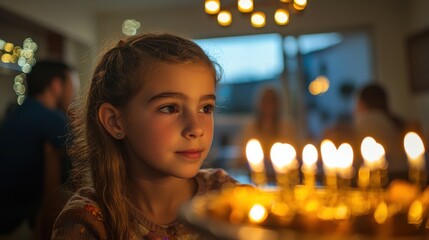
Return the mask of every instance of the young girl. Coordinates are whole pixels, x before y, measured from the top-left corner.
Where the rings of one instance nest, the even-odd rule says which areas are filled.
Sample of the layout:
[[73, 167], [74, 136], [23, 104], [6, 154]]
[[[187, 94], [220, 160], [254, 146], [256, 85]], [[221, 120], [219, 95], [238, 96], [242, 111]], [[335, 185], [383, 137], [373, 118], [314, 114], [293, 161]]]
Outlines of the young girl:
[[122, 40], [102, 57], [96, 68], [82, 109], [74, 110], [74, 142], [70, 152], [75, 161], [75, 178], [80, 188], [69, 201], [57, 219], [53, 232], [52, 239], [196, 239], [200, 236], [178, 218], [178, 211], [181, 205], [196, 195], [205, 194], [208, 190], [218, 189], [226, 182], [235, 182], [232, 178], [228, 177], [223, 170], [199, 170], [210, 148], [213, 134], [213, 110], [215, 103], [215, 89], [218, 76], [215, 66], [201, 48], [192, 41], [166, 34], [147, 34]]

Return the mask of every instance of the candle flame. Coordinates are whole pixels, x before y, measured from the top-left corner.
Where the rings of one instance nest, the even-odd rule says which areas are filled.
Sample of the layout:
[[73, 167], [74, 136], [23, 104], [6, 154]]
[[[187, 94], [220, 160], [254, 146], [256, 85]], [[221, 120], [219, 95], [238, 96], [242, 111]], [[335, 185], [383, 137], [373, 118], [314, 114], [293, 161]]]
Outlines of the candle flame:
[[267, 217], [268, 216], [267, 211], [264, 206], [263, 206], [259, 204], [255, 204], [250, 210], [249, 215], [249, 220], [254, 223], [260, 223], [264, 221]]
[[337, 150], [334, 143], [331, 141], [326, 139], [322, 141], [321, 146], [321, 153], [323, 162], [325, 166], [329, 169], [335, 169], [336, 165], [336, 155]]
[[303, 162], [306, 167], [312, 167], [317, 162], [318, 156], [318, 152], [315, 146], [311, 144], [308, 144], [304, 147], [302, 155], [303, 159]]
[[365, 164], [369, 166], [370, 167], [381, 164], [382, 159], [384, 156], [384, 148], [374, 140], [375, 139], [371, 137], [367, 137], [365, 138], [364, 138], [361, 144], [361, 153], [363, 157]]
[[353, 150], [350, 144], [346, 143], [344, 143], [340, 145], [338, 149], [338, 160], [337, 165], [338, 167], [343, 169], [351, 167], [353, 163]]
[[276, 143], [272, 146], [270, 154], [272, 163], [275, 170], [277, 172], [283, 173], [286, 172], [287, 168], [291, 166], [296, 157], [296, 152], [294, 148], [289, 144]]
[[407, 154], [409, 158], [415, 159], [419, 157], [424, 154], [425, 150], [423, 143], [420, 137], [414, 132], [410, 132], [408, 133], [407, 133], [404, 139], [404, 147]]
[[247, 144], [246, 147], [246, 156], [253, 171], [257, 172], [261, 172], [264, 170], [264, 166], [263, 162], [264, 158], [264, 154], [260, 142], [256, 139], [250, 139]]

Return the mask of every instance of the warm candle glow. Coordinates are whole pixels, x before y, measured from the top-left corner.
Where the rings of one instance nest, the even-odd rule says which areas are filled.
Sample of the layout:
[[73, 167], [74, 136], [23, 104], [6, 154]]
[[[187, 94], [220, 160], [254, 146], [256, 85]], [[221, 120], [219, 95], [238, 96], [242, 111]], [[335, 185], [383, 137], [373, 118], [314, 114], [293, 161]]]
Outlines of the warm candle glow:
[[388, 216], [388, 209], [387, 205], [383, 200], [377, 207], [374, 212], [374, 217], [375, 221], [379, 224], [382, 224], [387, 220]]
[[414, 132], [410, 132], [408, 133], [407, 133], [404, 139], [404, 146], [410, 165], [412, 166], [420, 169], [424, 168], [425, 163], [424, 160], [424, 155], [425, 149], [422, 141], [420, 137]]
[[384, 152], [384, 148], [379, 144], [371, 137], [367, 137], [365, 138], [364, 138], [361, 144], [361, 153], [364, 160], [365, 165], [372, 170], [378, 168], [383, 167]]
[[247, 144], [246, 147], [246, 156], [248, 160], [249, 164], [251, 168], [254, 172], [260, 172], [264, 171], [264, 154], [262, 148], [262, 147], [259, 141], [255, 139], [250, 139]]
[[350, 144], [346, 143], [342, 143], [338, 149], [338, 160], [337, 166], [342, 169], [351, 167], [353, 163], [353, 150]]
[[424, 218], [424, 216], [423, 215], [425, 210], [421, 201], [417, 200], [415, 200], [411, 205], [409, 209], [408, 216], [408, 223], [411, 224], [420, 225], [422, 222]]
[[343, 177], [347, 178], [351, 178], [352, 173], [353, 155], [353, 150], [350, 144], [346, 143], [344, 143], [339, 146], [337, 153], [337, 163], [336, 165], [338, 169], [339, 173]]
[[206, 0], [205, 3], [205, 12], [209, 14], [217, 14], [219, 12], [220, 8], [220, 4], [219, 0]]
[[377, 143], [378, 147], [379, 154], [381, 155], [380, 159], [379, 160], [379, 164], [380, 168], [386, 167], [385, 151], [383, 146], [381, 144]]
[[238, 0], [238, 9], [240, 12], [247, 13], [252, 12], [254, 8], [253, 0]]
[[322, 141], [321, 146], [321, 151], [322, 159], [324, 164], [325, 170], [332, 171], [334, 171], [336, 167], [336, 160], [337, 150], [334, 143], [331, 141], [326, 139]]
[[267, 217], [268, 215], [267, 211], [264, 206], [263, 206], [259, 204], [255, 204], [251, 209], [248, 216], [249, 216], [249, 220], [254, 223], [260, 223], [264, 221]]
[[285, 173], [291, 166], [296, 158], [296, 152], [294, 148], [289, 144], [275, 143], [272, 147], [270, 153], [271, 160], [273, 164], [274, 170], [278, 173]]
[[315, 168], [318, 157], [318, 152], [315, 146], [311, 144], [308, 144], [304, 147], [302, 155], [303, 161], [303, 167], [307, 169], [311, 169]]

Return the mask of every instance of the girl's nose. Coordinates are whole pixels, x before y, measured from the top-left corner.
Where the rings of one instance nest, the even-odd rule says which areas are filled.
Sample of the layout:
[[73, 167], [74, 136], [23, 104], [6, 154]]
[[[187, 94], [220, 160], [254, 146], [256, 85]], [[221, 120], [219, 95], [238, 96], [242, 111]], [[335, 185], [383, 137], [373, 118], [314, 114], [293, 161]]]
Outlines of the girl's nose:
[[183, 130], [183, 135], [184, 137], [189, 139], [202, 137], [204, 134], [204, 129], [203, 129], [199, 119], [197, 115], [199, 114], [197, 113], [187, 113], [189, 114], [184, 114], [184, 120], [185, 126]]

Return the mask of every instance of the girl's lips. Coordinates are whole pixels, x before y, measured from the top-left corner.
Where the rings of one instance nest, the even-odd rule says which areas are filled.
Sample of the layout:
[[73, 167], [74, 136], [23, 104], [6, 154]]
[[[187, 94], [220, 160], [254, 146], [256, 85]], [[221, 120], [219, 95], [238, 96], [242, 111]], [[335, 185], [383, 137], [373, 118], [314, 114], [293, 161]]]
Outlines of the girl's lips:
[[205, 150], [201, 149], [186, 149], [188, 150], [176, 151], [175, 153], [190, 159], [199, 159], [201, 157], [202, 153]]

